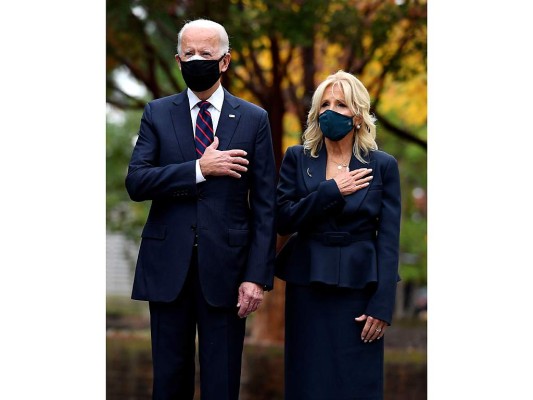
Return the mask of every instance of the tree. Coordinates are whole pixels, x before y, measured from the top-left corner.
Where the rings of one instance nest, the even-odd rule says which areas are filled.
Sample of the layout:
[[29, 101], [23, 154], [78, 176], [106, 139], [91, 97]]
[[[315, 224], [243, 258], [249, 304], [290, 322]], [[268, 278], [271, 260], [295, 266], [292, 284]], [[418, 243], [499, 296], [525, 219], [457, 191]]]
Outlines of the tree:
[[425, 138], [419, 136], [405, 123], [393, 121], [381, 110], [381, 97], [391, 82], [408, 80], [420, 74], [425, 75], [426, 17], [426, 3], [417, 1], [407, 1], [400, 5], [398, 1], [351, 0], [333, 1], [242, 0], [209, 2], [204, 1], [138, 0], [118, 0], [107, 3], [107, 102], [123, 109], [140, 108], [147, 101], [128, 95], [117, 83], [113, 75], [114, 70], [126, 69], [149, 90], [149, 98], [162, 97], [184, 89], [184, 85], [172, 55], [176, 52], [176, 34], [184, 20], [203, 16], [221, 22], [230, 34], [233, 66], [224, 77], [224, 85], [233, 91], [258, 103], [269, 112], [276, 158], [279, 165], [283, 151], [282, 141], [284, 116], [293, 112], [300, 123], [300, 130], [304, 127], [311, 96], [318, 80], [340, 68], [355, 73], [367, 86], [373, 99], [375, 112], [380, 121], [391, 133], [425, 148]]
[[[174, 59], [178, 31], [185, 21], [203, 17], [217, 21], [224, 25], [230, 36], [232, 64], [223, 78], [223, 85], [232, 92], [260, 105], [268, 111], [278, 168], [287, 143], [297, 143], [304, 128], [312, 94], [318, 82], [339, 69], [354, 73], [368, 87], [373, 103], [373, 111], [378, 119], [378, 145], [398, 157], [401, 165], [405, 215], [410, 216], [417, 211], [411, 193], [414, 186], [426, 187], [425, 169], [426, 135], [426, 1], [402, 0], [227, 0], [221, 1], [116, 0], [107, 3], [107, 102], [123, 110], [140, 110], [149, 99], [170, 95], [183, 90], [185, 86]], [[406, 264], [409, 279], [423, 281], [425, 272], [425, 216], [416, 222], [410, 218], [402, 219], [402, 241], [402, 252], [408, 254], [416, 252], [419, 260], [414, 264]], [[254, 317], [255, 334], [267, 326], [276, 326], [262, 339], [279, 340], [280, 314], [282, 287], [277, 280], [277, 289], [266, 296], [264, 307], [267, 312], [259, 313]], [[129, 95], [117, 81], [117, 71], [126, 71], [148, 90], [144, 97]], [[416, 169], [401, 159], [413, 154], [417, 156]]]

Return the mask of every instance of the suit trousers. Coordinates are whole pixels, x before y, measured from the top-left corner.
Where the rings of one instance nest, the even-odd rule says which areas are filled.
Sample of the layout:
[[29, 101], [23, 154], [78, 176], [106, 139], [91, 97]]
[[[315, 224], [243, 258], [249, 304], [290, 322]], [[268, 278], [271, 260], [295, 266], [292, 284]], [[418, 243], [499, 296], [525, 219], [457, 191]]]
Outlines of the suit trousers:
[[[195, 248], [185, 284], [179, 296], [172, 302], [149, 302], [150, 313], [153, 369], [153, 400], [193, 400], [195, 388], [195, 351], [196, 327], [198, 331], [198, 342], [200, 373], [200, 392], [202, 400], [238, 400], [239, 394], [242, 354], [245, 331], [245, 320], [238, 317], [236, 307], [231, 309], [213, 307], [207, 303], [203, 295], [199, 279], [197, 253]], [[235, 303], [237, 303], [237, 293], [235, 293]]]

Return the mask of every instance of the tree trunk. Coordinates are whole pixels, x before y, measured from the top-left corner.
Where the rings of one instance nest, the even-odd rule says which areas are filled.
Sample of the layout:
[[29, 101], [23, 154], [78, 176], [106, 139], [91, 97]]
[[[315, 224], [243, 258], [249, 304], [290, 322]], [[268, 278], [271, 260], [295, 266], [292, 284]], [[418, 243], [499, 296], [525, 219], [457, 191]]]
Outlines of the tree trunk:
[[[251, 335], [250, 340], [257, 343], [266, 344], [283, 344], [284, 340], [285, 312], [284, 314], [285, 298], [285, 282], [275, 277], [274, 284], [274, 290], [266, 293], [263, 301], [259, 309], [255, 314], [251, 327]], [[278, 253], [290, 236], [277, 236], [276, 253]]]
[[284, 331], [285, 315], [284, 311], [285, 299], [285, 282], [275, 277], [274, 290], [270, 292], [265, 292], [264, 299], [259, 309], [255, 314], [251, 326], [251, 333], [250, 340], [256, 343], [267, 345], [275, 344], [280, 345], [284, 343]]

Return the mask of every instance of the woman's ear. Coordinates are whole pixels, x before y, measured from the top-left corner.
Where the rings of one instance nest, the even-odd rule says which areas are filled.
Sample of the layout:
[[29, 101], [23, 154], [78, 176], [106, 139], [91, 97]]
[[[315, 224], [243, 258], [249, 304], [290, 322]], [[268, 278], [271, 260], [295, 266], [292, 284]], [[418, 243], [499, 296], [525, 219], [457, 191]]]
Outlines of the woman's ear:
[[354, 118], [354, 127], [361, 126], [363, 122], [363, 118], [362, 115], [355, 115]]

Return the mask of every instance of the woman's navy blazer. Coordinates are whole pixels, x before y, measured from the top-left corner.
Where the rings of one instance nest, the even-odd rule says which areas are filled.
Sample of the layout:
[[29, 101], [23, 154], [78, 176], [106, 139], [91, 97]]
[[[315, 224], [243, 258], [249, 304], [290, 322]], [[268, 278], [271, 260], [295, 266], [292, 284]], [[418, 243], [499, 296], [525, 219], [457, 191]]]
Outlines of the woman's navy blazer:
[[312, 157], [300, 144], [287, 149], [280, 170], [280, 178], [277, 189], [278, 233], [282, 235], [294, 234], [278, 254], [276, 261], [276, 275], [281, 279], [295, 284], [306, 285], [316, 282], [347, 288], [363, 288], [369, 285], [376, 288], [366, 310], [366, 314], [390, 323], [392, 318], [398, 274], [401, 204], [400, 183], [398, 165], [394, 157], [382, 151], [370, 151], [367, 159], [368, 163], [363, 163], [352, 156], [349, 169], [371, 168], [373, 177], [369, 185], [346, 197], [341, 194], [334, 180], [325, 178], [327, 157], [325, 146], [321, 148], [318, 157]]

